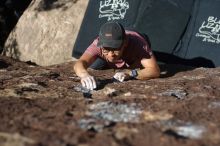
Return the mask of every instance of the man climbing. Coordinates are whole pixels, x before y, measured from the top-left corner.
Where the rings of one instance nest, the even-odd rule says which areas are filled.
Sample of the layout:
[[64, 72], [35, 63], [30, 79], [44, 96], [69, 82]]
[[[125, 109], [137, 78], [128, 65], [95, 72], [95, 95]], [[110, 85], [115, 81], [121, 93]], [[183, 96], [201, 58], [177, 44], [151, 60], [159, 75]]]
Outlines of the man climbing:
[[160, 70], [155, 58], [150, 47], [148, 42], [145, 37], [137, 32], [125, 30], [123, 26], [119, 23], [115, 22], [108, 22], [101, 26], [98, 38], [96, 38], [93, 42], [86, 50], [76, 63], [75, 62], [74, 69], [76, 75], [80, 77], [82, 86], [87, 88], [91, 90], [96, 89], [97, 85], [95, 78], [88, 73], [87, 68], [100, 69], [108, 68], [121, 69], [127, 69], [116, 73], [113, 77], [117, 80], [121, 82], [131, 79], [147, 80], [152, 78], [156, 78], [160, 76]]

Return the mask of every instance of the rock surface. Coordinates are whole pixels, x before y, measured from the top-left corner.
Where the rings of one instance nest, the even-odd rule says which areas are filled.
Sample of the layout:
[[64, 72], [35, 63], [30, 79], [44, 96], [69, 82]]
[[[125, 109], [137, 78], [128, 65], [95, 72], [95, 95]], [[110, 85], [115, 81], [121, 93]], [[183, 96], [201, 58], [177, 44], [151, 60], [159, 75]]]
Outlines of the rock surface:
[[34, 62], [39, 65], [44, 66], [52, 65], [67, 62], [72, 60], [72, 51], [84, 14], [89, 0], [66, 0], [58, 1], [36, 0], [32, 1], [32, 2], [19, 20], [16, 26], [9, 36], [5, 44], [5, 47], [2, 54], [24, 61], [29, 61]]
[[[85, 146], [90, 145], [101, 146], [105, 145], [112, 146], [167, 146], [205, 145], [220, 146], [220, 68], [193, 68], [176, 65], [161, 65], [162, 74], [161, 78], [145, 81], [131, 80], [121, 83], [110, 80], [115, 70], [89, 71], [99, 79], [100, 85], [98, 90], [90, 91], [81, 90], [79, 78], [71, 71], [73, 62], [45, 67], [36, 66], [30, 63], [19, 62], [6, 57], [0, 56], [0, 145], [14, 146], [15, 143], [21, 146]], [[86, 95], [90, 92], [90, 96]]]

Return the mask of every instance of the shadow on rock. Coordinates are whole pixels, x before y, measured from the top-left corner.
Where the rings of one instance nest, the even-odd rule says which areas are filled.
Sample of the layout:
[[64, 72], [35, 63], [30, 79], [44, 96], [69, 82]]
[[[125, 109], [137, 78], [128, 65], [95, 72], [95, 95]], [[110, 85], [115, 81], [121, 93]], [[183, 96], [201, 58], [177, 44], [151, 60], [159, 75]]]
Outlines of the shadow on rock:
[[179, 72], [189, 71], [195, 69], [195, 67], [181, 65], [175, 64], [161, 64], [159, 65], [161, 70], [161, 76], [159, 77], [164, 78], [173, 76]]
[[75, 3], [79, 0], [72, 0], [74, 1], [70, 0], [66, 1], [50, 0], [42, 0], [39, 4], [37, 8], [34, 10], [41, 11], [49, 11], [54, 9], [58, 9], [60, 8], [65, 11], [65, 10], [69, 8], [70, 5], [67, 4], [71, 3], [73, 4]]
[[190, 59], [184, 59], [174, 55], [166, 53], [159, 52], [155, 51], [154, 53], [160, 65], [161, 71], [163, 73], [161, 76], [162, 78], [169, 77], [173, 76], [174, 75], [179, 72], [187, 71], [192, 70], [196, 68], [201, 67], [214, 68], [215, 66], [212, 60], [202, 57], [197, 57]]
[[3, 55], [13, 57], [15, 59], [19, 59], [21, 55], [21, 53], [18, 48], [18, 44], [16, 39], [12, 38], [9, 38], [8, 42], [5, 47], [2, 53]]
[[0, 69], [7, 68], [9, 66], [11, 65], [5, 62], [5, 61], [0, 59]]

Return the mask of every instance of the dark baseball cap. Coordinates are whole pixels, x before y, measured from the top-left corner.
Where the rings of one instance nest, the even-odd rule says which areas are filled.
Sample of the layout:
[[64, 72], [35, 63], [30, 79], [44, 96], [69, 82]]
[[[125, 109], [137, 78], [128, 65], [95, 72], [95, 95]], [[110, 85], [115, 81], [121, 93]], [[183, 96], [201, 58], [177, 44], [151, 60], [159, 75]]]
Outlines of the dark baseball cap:
[[114, 22], [108, 22], [104, 24], [103, 24], [100, 29], [99, 36], [99, 40], [97, 46], [100, 47], [119, 48], [122, 46], [122, 45], [125, 38], [125, 31], [123, 27], [120, 23]]

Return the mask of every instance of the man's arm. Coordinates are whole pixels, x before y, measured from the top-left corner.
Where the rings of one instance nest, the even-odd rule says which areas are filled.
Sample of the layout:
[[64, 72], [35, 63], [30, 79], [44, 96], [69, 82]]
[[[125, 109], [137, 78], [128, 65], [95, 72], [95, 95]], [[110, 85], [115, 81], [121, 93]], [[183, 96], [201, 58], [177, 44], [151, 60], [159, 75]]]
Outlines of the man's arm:
[[[143, 58], [141, 61], [141, 65], [143, 66], [143, 69], [136, 69], [135, 73], [133, 74], [132, 75], [132, 70], [127, 70], [124, 72], [117, 72], [114, 76], [114, 78], [120, 81], [120, 82], [124, 82], [123, 81], [131, 78], [132, 77], [133, 77], [140, 80], [146, 80], [159, 77], [160, 75], [160, 70], [158, 65], [154, 56], [150, 56], [152, 57], [148, 59], [147, 58]], [[133, 76], [133, 75], [137, 73], [137, 76]]]
[[137, 79], [142, 80], [146, 80], [154, 78], [158, 78], [160, 75], [160, 69], [154, 56], [152, 55], [150, 59], [143, 58], [141, 61], [141, 63], [143, 67], [143, 69], [137, 71], [137, 75], [138, 74], [136, 78]]
[[[141, 80], [146, 80], [159, 77], [160, 75], [160, 69], [158, 65], [154, 56], [153, 55], [149, 58], [143, 58], [141, 61], [141, 65], [144, 67], [141, 69], [135, 69], [137, 74], [138, 75], [133, 78], [135, 78]], [[124, 79], [128, 79], [132, 77], [133, 77], [132, 71], [133, 70], [127, 70], [125, 71], [125, 75]]]
[[90, 74], [88, 72], [87, 69], [95, 60], [95, 58], [91, 55], [87, 53], [84, 53], [75, 64], [73, 68], [77, 76], [79, 76], [81, 78], [86, 76]]
[[94, 77], [92, 76], [88, 73], [87, 68], [95, 61], [95, 57], [87, 53], [84, 53], [75, 64], [73, 68], [77, 76], [79, 76], [81, 79], [81, 84], [85, 87], [92, 90], [96, 88], [96, 83]]

